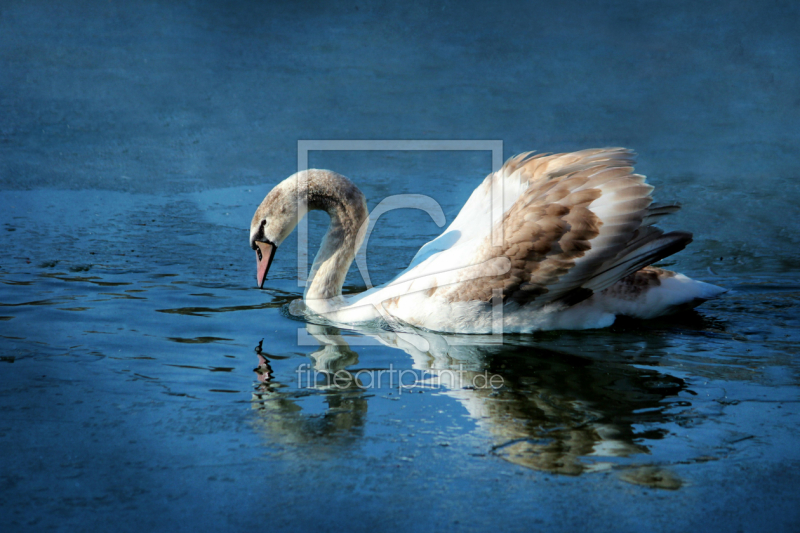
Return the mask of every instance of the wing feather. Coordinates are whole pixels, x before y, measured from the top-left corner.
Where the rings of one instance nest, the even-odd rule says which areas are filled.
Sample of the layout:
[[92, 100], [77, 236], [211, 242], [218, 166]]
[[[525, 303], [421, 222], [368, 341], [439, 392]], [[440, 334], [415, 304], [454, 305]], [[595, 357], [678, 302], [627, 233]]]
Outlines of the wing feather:
[[[664, 235], [653, 223], [678, 209], [676, 205], [652, 205], [653, 188], [645, 183], [644, 176], [633, 173], [634, 153], [621, 148], [585, 150], [567, 154], [545, 155], [521, 154], [508, 160], [501, 170], [489, 175], [473, 194], [445, 235], [452, 230], [462, 235], [449, 249], [436, 254], [422, 270], [439, 272], [439, 295], [452, 302], [474, 300], [491, 301], [493, 289], [502, 289], [504, 301], [514, 301], [523, 305], [533, 302], [543, 305], [554, 302], [576, 303], [627, 275], [683, 248], [691, 239], [691, 235], [677, 232]], [[458, 274], [458, 267], [480, 264], [503, 257], [510, 261], [509, 272], [479, 278], [465, 279]], [[502, 185], [504, 209], [491, 211], [491, 192]], [[492, 246], [491, 229], [502, 229], [502, 246]]]

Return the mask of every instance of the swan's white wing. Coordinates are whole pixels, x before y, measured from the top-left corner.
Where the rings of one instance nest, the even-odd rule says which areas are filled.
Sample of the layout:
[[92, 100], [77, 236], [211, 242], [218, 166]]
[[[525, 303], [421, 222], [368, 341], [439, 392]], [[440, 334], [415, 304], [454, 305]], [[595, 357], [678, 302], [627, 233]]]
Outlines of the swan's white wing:
[[[524, 167], [534, 160], [543, 158], [546, 154], [532, 156], [532, 152], [527, 152], [509, 159], [499, 171], [489, 174], [480, 185], [476, 188], [451, 224], [440, 236], [421, 247], [406, 270], [397, 279], [403, 279], [403, 275], [427, 260], [433, 255], [452, 250], [469, 242], [480, 241], [491, 233], [491, 228], [500, 222], [504, 213], [513, 205], [529, 185], [530, 176]], [[450, 255], [446, 254], [439, 258], [447, 262]], [[416, 273], [422, 274], [424, 269]]]
[[546, 156], [523, 154], [509, 160], [500, 171], [490, 174], [473, 193], [457, 217], [443, 234], [423, 247], [406, 270], [391, 285], [404, 284], [409, 291], [424, 290], [452, 302], [477, 300], [489, 301], [495, 289], [501, 289], [504, 301], [548, 303], [558, 300], [571, 305], [607, 287], [623, 277], [684, 247], [692, 239], [688, 233], [666, 234], [650, 225], [659, 218], [675, 210], [676, 206], [651, 207], [651, 186], [644, 184], [644, 177], [633, 173], [633, 153], [620, 147]]

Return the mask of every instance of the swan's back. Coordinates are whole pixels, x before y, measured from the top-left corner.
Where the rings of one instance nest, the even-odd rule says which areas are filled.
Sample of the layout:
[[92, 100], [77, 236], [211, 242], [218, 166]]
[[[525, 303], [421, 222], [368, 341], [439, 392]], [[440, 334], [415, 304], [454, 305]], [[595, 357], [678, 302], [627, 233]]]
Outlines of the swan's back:
[[[645, 183], [645, 178], [633, 172], [633, 153], [620, 147], [553, 155], [521, 155], [511, 159], [497, 172], [490, 174], [474, 192], [457, 217], [443, 235], [425, 246], [399, 280], [435, 275], [437, 296], [449, 302], [488, 301], [500, 289], [504, 302], [544, 305], [557, 302], [573, 305], [605, 289], [621, 279], [681, 249], [691, 241], [691, 234], [682, 232], [665, 233], [652, 225], [660, 217], [675, 211], [678, 206], [653, 206], [651, 194], [653, 188]], [[497, 274], [498, 260], [506, 260], [507, 271]], [[475, 265], [486, 265], [484, 273]], [[502, 195], [503, 203], [497, 201], [498, 193]]]

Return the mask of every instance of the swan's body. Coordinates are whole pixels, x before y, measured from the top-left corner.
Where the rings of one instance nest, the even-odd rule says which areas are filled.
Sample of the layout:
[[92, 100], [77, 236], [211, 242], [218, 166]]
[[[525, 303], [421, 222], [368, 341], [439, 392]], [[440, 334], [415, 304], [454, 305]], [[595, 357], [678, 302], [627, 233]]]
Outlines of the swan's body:
[[336, 323], [351, 324], [381, 319], [444, 332], [489, 333], [501, 326], [506, 333], [556, 329], [585, 329], [609, 326], [618, 315], [649, 319], [717, 296], [725, 290], [649, 265], [682, 249], [691, 241], [691, 234], [679, 232], [664, 233], [652, 224], [679, 208], [674, 205], [654, 205], [644, 177], [633, 173], [633, 153], [623, 149], [600, 149], [548, 156], [524, 154], [508, 160], [501, 170], [486, 177], [444, 233], [421, 248], [407, 269], [390, 283], [347, 298], [340, 293], [345, 277], [363, 239], [369, 218], [363, 194], [348, 179], [330, 171], [310, 170], [295, 174], [274, 188], [259, 206], [251, 223], [250, 245], [258, 254], [258, 282], [261, 287], [276, 249], [310, 208], [328, 211], [332, 222], [313, 264], [304, 299], [307, 309]]

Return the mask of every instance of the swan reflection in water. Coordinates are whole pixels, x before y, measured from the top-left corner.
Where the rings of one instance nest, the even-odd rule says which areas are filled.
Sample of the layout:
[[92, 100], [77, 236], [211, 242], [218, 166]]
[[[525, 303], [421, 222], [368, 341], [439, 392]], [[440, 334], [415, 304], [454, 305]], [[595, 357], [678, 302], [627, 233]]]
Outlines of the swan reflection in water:
[[[298, 390], [287, 385], [298, 379], [294, 373], [285, 384], [273, 379], [268, 355], [257, 349], [260, 364], [256, 369], [260, 382], [252, 400], [259, 415], [258, 422], [273, 443], [306, 445], [302, 453], [328, 457], [338, 446], [351, 444], [362, 437], [369, 398], [376, 394], [375, 387], [386, 387], [388, 378], [376, 381], [376, 369], [358, 369], [358, 353], [350, 346], [367, 338], [404, 351], [412, 357], [416, 376], [415, 388], [435, 388], [458, 401], [493, 442], [491, 453], [507, 461], [535, 470], [571, 475], [622, 467], [624, 480], [659, 488], [680, 488], [681, 482], [673, 473], [656, 466], [641, 466], [649, 452], [648, 441], [662, 438], [668, 432], [660, 427], [677, 416], [665, 411], [688, 404], [677, 396], [681, 390], [693, 394], [682, 379], [631, 364], [631, 357], [609, 356], [609, 348], [603, 341], [613, 338], [609, 335], [553, 335], [541, 338], [505, 336], [503, 344], [475, 344], [494, 340], [475, 336], [441, 335], [422, 331], [404, 332], [365, 329], [344, 333], [336, 327], [307, 324], [305, 330], [321, 345], [309, 355], [309, 388]], [[304, 414], [295, 399], [315, 393], [328, 403], [322, 415]], [[642, 343], [650, 353], [659, 351], [658, 336], [650, 336]], [[621, 463], [610, 458], [634, 457], [639, 466]], [[401, 380], [407, 387], [410, 379]]]
[[[269, 436], [269, 441], [289, 450], [301, 445], [303, 455], [321, 458], [335, 456], [339, 447], [354, 444], [362, 437], [367, 408], [366, 391], [354, 381], [346, 383], [341, 379], [336, 380], [336, 385], [326, 386], [323, 382], [306, 390], [289, 390], [295, 375], [284, 381], [276, 380], [270, 360], [285, 360], [285, 356], [266, 354], [260, 342], [256, 349], [259, 365], [254, 369], [258, 382], [254, 392], [252, 406], [257, 412], [256, 426]], [[320, 349], [310, 355], [317, 358], [334, 360], [342, 367], [358, 363], [358, 355], [350, 349], [345, 341], [341, 345], [323, 344]], [[306, 414], [296, 400], [301, 397], [318, 395], [320, 391], [331, 393], [321, 396], [326, 404], [323, 415]]]

